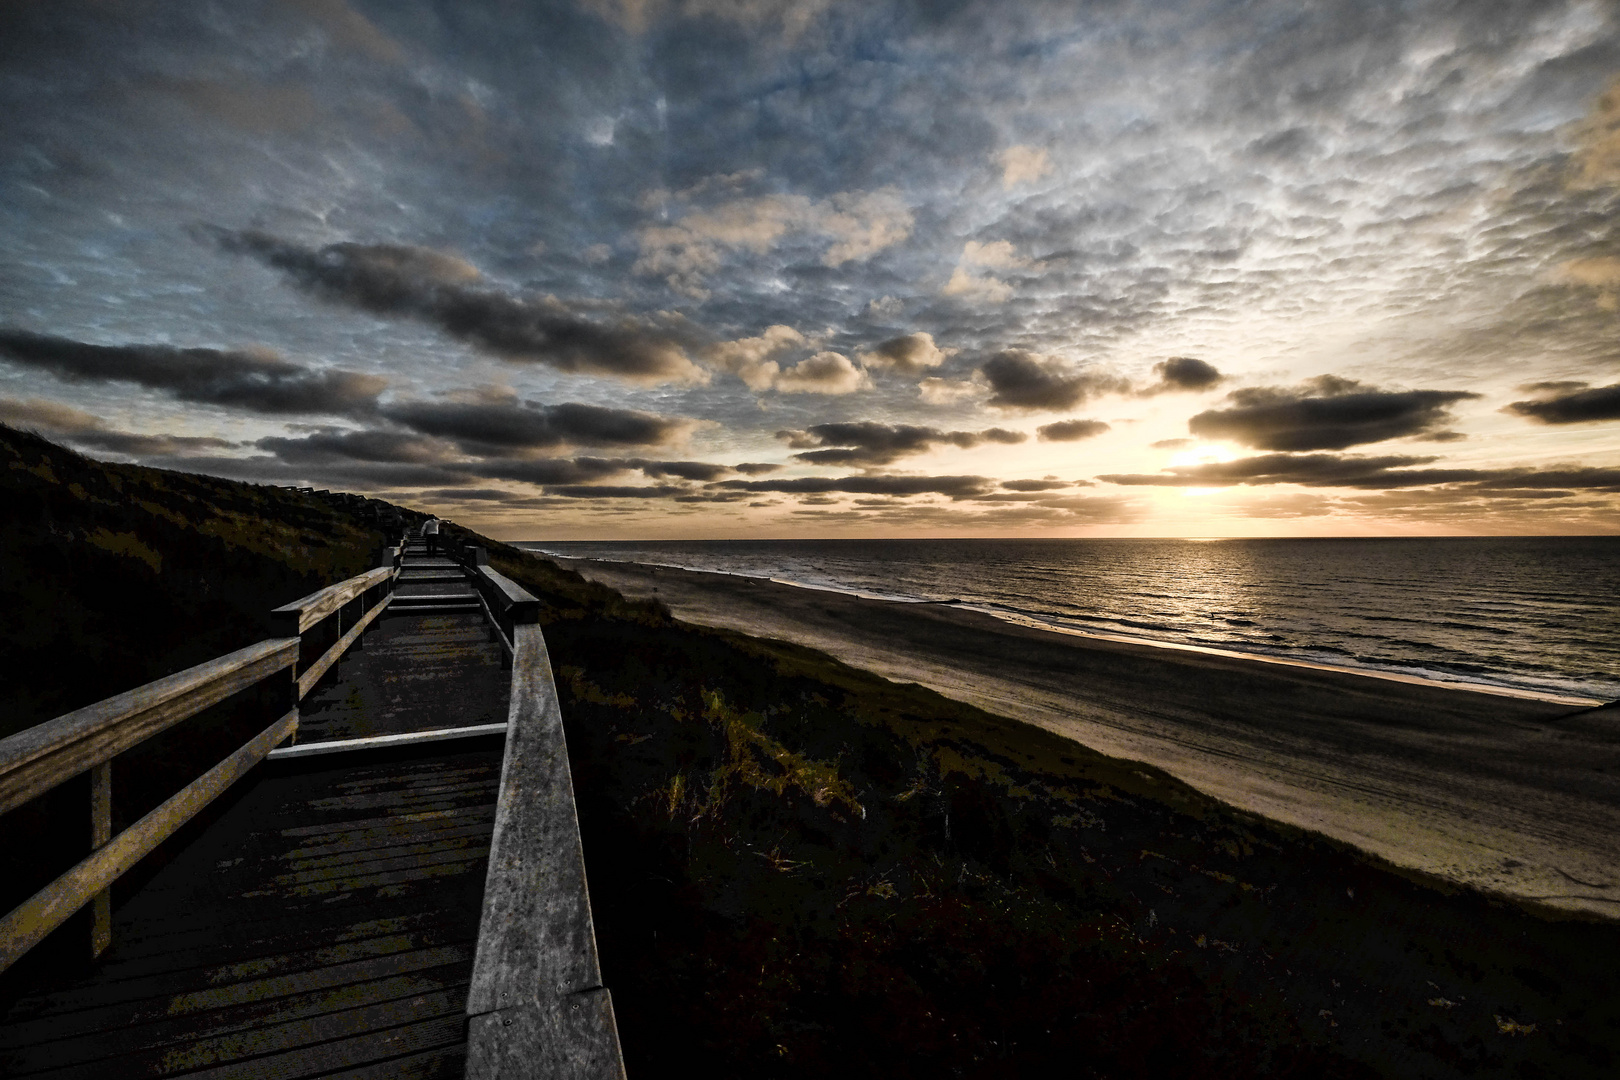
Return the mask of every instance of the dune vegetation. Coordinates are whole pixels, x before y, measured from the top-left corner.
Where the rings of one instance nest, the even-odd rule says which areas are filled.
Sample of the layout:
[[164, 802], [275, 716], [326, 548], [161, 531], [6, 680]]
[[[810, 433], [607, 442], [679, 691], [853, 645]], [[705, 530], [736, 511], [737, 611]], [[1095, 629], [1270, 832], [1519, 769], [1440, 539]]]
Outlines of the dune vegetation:
[[[1338, 844], [1233, 811], [1164, 774], [911, 686], [891, 683], [800, 647], [681, 624], [656, 603], [634, 602], [526, 552], [467, 533], [490, 550], [493, 564], [537, 595], [565, 720], [599, 944], [631, 1075], [657, 1075], [686, 1060], [717, 1076], [1301, 1076], [1607, 1076], [1620, 1066], [1620, 930], [1612, 924], [1534, 911], [1395, 871]], [[30, 723], [265, 636], [268, 608], [367, 566], [381, 537], [366, 520], [378, 510], [309, 494], [89, 461], [30, 436], [4, 430], [0, 453], [12, 506], [2, 537], [8, 661], [4, 715]], [[217, 759], [209, 732], [184, 726], [156, 752], [174, 770]], [[61, 655], [84, 657], [95, 678], [60, 686]]]

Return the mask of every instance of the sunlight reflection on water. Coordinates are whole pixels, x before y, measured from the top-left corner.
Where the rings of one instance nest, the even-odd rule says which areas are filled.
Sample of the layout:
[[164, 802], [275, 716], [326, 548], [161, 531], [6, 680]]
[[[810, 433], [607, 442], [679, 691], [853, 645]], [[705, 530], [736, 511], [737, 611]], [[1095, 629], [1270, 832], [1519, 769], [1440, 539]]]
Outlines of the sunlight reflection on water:
[[698, 541], [650, 543], [536, 542], [528, 546], [562, 555], [642, 562], [740, 574], [908, 601], [955, 602], [1061, 628], [1191, 644], [1325, 663], [1613, 699], [1620, 691], [1620, 538], [1587, 538]]

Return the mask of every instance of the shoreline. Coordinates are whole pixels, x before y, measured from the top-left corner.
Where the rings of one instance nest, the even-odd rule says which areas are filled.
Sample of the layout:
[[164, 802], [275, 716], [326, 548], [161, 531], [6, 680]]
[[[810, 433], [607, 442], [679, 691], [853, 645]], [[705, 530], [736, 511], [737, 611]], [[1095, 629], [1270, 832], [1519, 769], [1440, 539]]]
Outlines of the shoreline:
[[730, 571], [692, 568], [669, 563], [651, 563], [558, 554], [521, 542], [513, 546], [564, 565], [581, 564], [641, 567], [650, 570], [674, 571], [772, 583], [785, 587], [898, 605], [935, 606], [979, 613], [1011, 625], [1086, 639], [1184, 651], [1256, 662], [1321, 670], [1423, 686], [1460, 690], [1581, 708], [1595, 708], [1613, 703], [1609, 699], [1457, 677], [1446, 677], [1438, 673], [1414, 674], [1390, 669], [1306, 660], [1272, 653], [1252, 652], [1191, 642], [1071, 627], [1016, 611], [959, 599], [939, 600], [865, 592], [861, 590]]
[[1620, 716], [1586, 712], [1573, 703], [1493, 693], [1486, 688], [1191, 647], [1026, 626], [960, 604], [872, 599], [741, 575], [544, 555], [628, 596], [660, 599], [684, 622], [795, 642], [895, 681], [915, 683], [1005, 717], [1032, 723], [1110, 756], [1150, 763], [1235, 808], [1317, 832], [1403, 867], [1485, 892], [1610, 919], [1620, 918], [1620, 855], [1609, 840], [1620, 828]]

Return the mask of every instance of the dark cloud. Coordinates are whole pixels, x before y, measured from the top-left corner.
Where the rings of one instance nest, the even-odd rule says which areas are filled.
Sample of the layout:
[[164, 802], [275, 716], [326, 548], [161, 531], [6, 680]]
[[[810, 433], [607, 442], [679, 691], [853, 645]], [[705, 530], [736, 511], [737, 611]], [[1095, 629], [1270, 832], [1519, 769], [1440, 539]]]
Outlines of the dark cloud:
[[1261, 387], [1240, 389], [1228, 395], [1229, 408], [1210, 410], [1194, 415], [1189, 422], [1190, 433], [1204, 438], [1230, 440], [1260, 449], [1283, 451], [1335, 450], [1397, 438], [1440, 434], [1439, 427], [1450, 419], [1447, 409], [1454, 403], [1481, 396], [1472, 392], [1427, 390], [1387, 391], [1333, 376], [1320, 376], [1294, 388]]
[[323, 463], [339, 460], [383, 462], [441, 463], [453, 448], [439, 440], [409, 433], [379, 430], [333, 431], [318, 432], [298, 438], [268, 437], [259, 440], [255, 445], [285, 461], [301, 463]]
[[888, 369], [904, 374], [920, 374], [939, 366], [950, 355], [952, 350], [943, 350], [937, 347], [932, 336], [923, 332], [917, 332], [886, 340], [859, 357], [868, 368], [881, 370]]
[[777, 463], [741, 463], [733, 467], [735, 471], [747, 475], [763, 475], [780, 470], [783, 466]]
[[859, 421], [816, 425], [807, 429], [779, 431], [777, 437], [804, 451], [793, 455], [794, 459], [818, 465], [873, 467], [889, 464], [901, 457], [924, 452], [938, 445], [972, 448], [986, 443], [1017, 444], [1028, 440], [1025, 434], [996, 427], [977, 431], [944, 431], [938, 428]]
[[232, 351], [151, 344], [104, 346], [12, 329], [0, 329], [0, 354], [13, 362], [50, 373], [65, 380], [128, 382], [167, 393], [183, 401], [238, 408], [265, 414], [323, 414], [356, 415], [371, 411], [387, 382], [380, 377], [339, 370], [315, 370], [262, 351]]
[[810, 495], [836, 493], [901, 496], [940, 494], [955, 499], [971, 498], [989, 491], [993, 481], [982, 476], [901, 476], [882, 475], [833, 478], [813, 477], [758, 481], [729, 480], [718, 483], [719, 488], [752, 492], [769, 492]]
[[1312, 454], [1268, 454], [1222, 462], [1172, 467], [1156, 474], [1106, 474], [1096, 478], [1109, 483], [1130, 486], [1213, 487], [1248, 485], [1296, 484], [1317, 487], [1345, 487], [1382, 490], [1441, 485], [1467, 485], [1479, 489], [1508, 489], [1541, 490], [1556, 488], [1620, 491], [1620, 468], [1579, 467], [1539, 469], [1416, 468], [1438, 460], [1431, 456], [1363, 456], [1316, 453]]
[[1020, 492], [1041, 492], [1064, 488], [1072, 486], [1069, 482], [1052, 480], [1011, 480], [1002, 481], [1000, 485], [1003, 489]]
[[576, 403], [547, 406], [505, 400], [465, 402], [447, 401], [418, 401], [393, 404], [382, 410], [385, 416], [422, 433], [452, 440], [470, 453], [488, 454], [521, 453], [567, 445], [620, 446], [661, 446], [677, 441], [693, 428], [693, 421], [643, 412]]
[[236, 446], [231, 442], [215, 437], [140, 434], [110, 429], [100, 419], [88, 413], [52, 402], [35, 399], [24, 401], [0, 398], [0, 423], [36, 432], [85, 448], [138, 458], [155, 457], [179, 457], [207, 453]]
[[585, 499], [670, 498], [688, 493], [691, 489], [673, 485], [631, 486], [590, 485], [547, 486], [545, 494], [572, 499]]
[[514, 501], [512, 493], [501, 489], [487, 488], [442, 488], [415, 493], [415, 497], [430, 500], [487, 502], [503, 502]]
[[1181, 449], [1193, 444], [1194, 440], [1186, 438], [1173, 438], [1156, 441], [1150, 444], [1150, 448], [1163, 450], [1170, 449]]
[[1191, 357], [1174, 357], [1153, 366], [1159, 381], [1141, 391], [1144, 396], [1176, 391], [1200, 391], [1210, 389], [1226, 380], [1221, 372], [1207, 362]]
[[1085, 419], [1074, 419], [1037, 427], [1037, 433], [1041, 441], [1077, 441], [1097, 436], [1112, 430], [1109, 424], [1101, 421]]
[[637, 382], [704, 381], [707, 376], [688, 357], [684, 344], [669, 333], [631, 319], [608, 325], [581, 317], [554, 300], [522, 298], [474, 285], [481, 274], [463, 259], [428, 249], [401, 245], [337, 243], [313, 249], [260, 232], [214, 230], [213, 234], [225, 250], [248, 255], [286, 273], [299, 287], [322, 298], [379, 314], [407, 316], [425, 321], [457, 339], [507, 360], [544, 363], [560, 371], [609, 375]]
[[504, 479], [543, 485], [572, 484], [588, 483], [630, 471], [631, 467], [628, 462], [618, 460], [583, 457], [579, 458], [546, 458], [521, 460], [503, 459], [481, 462], [469, 467], [469, 471], [490, 479]]
[[1058, 360], [1040, 357], [1026, 350], [1010, 349], [997, 354], [981, 366], [980, 371], [992, 390], [988, 404], [1001, 408], [1035, 411], [1073, 408], [1092, 397], [1111, 392], [1123, 392], [1129, 389], [1128, 380], [1094, 371], [1075, 371]]
[[661, 478], [666, 476], [695, 481], [712, 481], [737, 471], [728, 466], [713, 463], [690, 461], [658, 461], [633, 458], [629, 463], [650, 477]]
[[1505, 409], [1545, 424], [1562, 424], [1614, 420], [1620, 420], [1620, 383], [1591, 389], [1587, 383], [1560, 382], [1535, 384], [1524, 389], [1542, 391], [1546, 395], [1538, 399], [1513, 402]]

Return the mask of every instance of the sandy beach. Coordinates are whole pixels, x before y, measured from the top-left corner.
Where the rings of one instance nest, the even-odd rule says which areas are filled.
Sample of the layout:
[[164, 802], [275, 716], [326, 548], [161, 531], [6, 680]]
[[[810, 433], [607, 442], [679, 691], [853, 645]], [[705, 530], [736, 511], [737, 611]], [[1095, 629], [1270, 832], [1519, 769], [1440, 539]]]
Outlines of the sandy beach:
[[800, 643], [896, 681], [914, 682], [1003, 716], [1036, 724], [1106, 754], [1147, 762], [1238, 808], [1323, 833], [1392, 862], [1483, 890], [1612, 918], [1620, 914], [1620, 709], [1600, 710], [1126, 642], [1078, 637], [1010, 624], [988, 615], [947, 606], [879, 601], [735, 576], [585, 560], [555, 560], [631, 597], [658, 597], [683, 621]]

